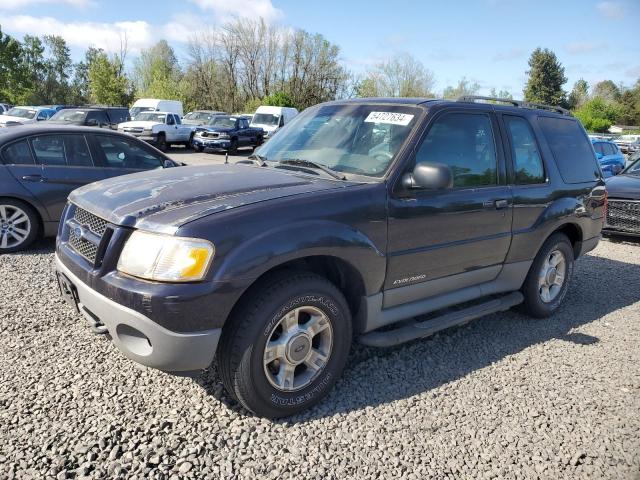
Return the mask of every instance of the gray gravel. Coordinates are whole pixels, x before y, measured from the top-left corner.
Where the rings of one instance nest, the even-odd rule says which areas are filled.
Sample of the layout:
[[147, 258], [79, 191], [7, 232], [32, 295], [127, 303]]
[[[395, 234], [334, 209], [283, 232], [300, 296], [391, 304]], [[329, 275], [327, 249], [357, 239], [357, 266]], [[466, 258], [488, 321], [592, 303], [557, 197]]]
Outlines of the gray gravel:
[[52, 242], [48, 240], [29, 253], [0, 256], [1, 291], [0, 324], [0, 478], [342, 478], [591, 478], [640, 479], [640, 244], [602, 242], [596, 251], [578, 263], [573, 283], [561, 312], [551, 320], [533, 321], [514, 312], [491, 316], [431, 338], [393, 349], [381, 350], [354, 347], [346, 373], [328, 399], [306, 414], [284, 421], [274, 422], [252, 417], [225, 398], [215, 367], [198, 379], [180, 378], [150, 370], [142, 370], [123, 357], [105, 338], [92, 335], [78, 316], [60, 300], [53, 278]]

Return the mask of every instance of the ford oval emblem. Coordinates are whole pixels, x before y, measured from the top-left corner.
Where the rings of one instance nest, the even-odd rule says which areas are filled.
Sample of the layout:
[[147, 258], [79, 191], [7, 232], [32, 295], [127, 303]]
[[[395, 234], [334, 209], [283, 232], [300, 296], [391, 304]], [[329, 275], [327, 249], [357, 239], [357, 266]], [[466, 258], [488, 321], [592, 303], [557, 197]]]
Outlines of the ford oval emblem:
[[75, 236], [79, 238], [84, 238], [85, 234], [85, 231], [83, 227], [79, 226], [74, 226], [72, 231]]

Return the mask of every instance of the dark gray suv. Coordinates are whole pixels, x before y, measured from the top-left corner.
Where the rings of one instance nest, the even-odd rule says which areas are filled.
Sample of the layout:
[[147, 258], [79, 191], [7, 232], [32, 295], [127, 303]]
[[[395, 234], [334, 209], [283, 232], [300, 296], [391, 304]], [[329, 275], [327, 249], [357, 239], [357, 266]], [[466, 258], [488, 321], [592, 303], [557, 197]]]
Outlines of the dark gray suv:
[[62, 211], [72, 190], [95, 181], [141, 171], [178, 165], [154, 148], [130, 135], [87, 127], [35, 125], [0, 129], [0, 253], [17, 251], [25, 248], [39, 236], [55, 236]]

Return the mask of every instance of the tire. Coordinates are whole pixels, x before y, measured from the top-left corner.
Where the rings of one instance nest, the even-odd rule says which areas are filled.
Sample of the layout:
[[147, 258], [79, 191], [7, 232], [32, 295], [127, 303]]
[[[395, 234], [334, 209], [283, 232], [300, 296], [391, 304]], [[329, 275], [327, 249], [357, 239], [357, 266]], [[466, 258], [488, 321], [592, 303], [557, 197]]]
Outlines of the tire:
[[229, 146], [228, 153], [231, 155], [236, 155], [238, 151], [238, 140], [234, 138], [234, 139], [231, 140], [230, 148]]
[[17, 200], [9, 199], [0, 199], [0, 254], [14, 252], [26, 249], [38, 237], [39, 223], [39, 219], [37, 213], [27, 204]]
[[264, 140], [262, 136], [258, 136], [257, 139], [256, 147], [257, 147], [261, 146], [264, 142]]
[[156, 145], [159, 151], [166, 152], [169, 147], [168, 143], [166, 142], [166, 138], [164, 134], [165, 133], [160, 133], [157, 138]]
[[[564, 234], [556, 233], [549, 237], [541, 247], [527, 275], [521, 291], [525, 297], [522, 307], [525, 313], [535, 318], [546, 318], [552, 315], [560, 306], [566, 294], [573, 273], [574, 261], [574, 252], [570, 241]], [[550, 268], [555, 261], [561, 262], [552, 267], [552, 273]], [[561, 284], [556, 283], [561, 275]]]
[[193, 143], [192, 144], [194, 135], [193, 132], [190, 136], [188, 141], [184, 144], [186, 149], [189, 150], [194, 148]]
[[[270, 418], [290, 416], [309, 408], [326, 396], [342, 373], [350, 349], [352, 337], [351, 315], [344, 296], [335, 286], [324, 278], [311, 273], [287, 271], [269, 279], [251, 291], [224, 328], [217, 354], [217, 362], [223, 383], [228, 393], [235, 398], [247, 409], [257, 415]], [[281, 339], [282, 347], [274, 347], [276, 339]], [[287, 376], [286, 371], [294, 373]]]
[[199, 145], [194, 145], [195, 150], [198, 152], [203, 152], [204, 148], [203, 146]]

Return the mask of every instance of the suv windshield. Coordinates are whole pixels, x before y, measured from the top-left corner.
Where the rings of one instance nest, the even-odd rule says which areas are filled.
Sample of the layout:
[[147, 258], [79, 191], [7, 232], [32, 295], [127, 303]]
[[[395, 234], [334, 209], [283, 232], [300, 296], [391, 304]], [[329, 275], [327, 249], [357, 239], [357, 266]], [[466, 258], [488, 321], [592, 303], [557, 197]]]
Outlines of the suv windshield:
[[635, 162], [628, 166], [622, 173], [628, 175], [640, 176], [640, 157], [636, 158]]
[[270, 161], [293, 159], [305, 160], [326, 166], [336, 171], [378, 177], [384, 174], [415, 124], [421, 111], [419, 108], [395, 105], [327, 105], [309, 109], [297, 117], [277, 135], [260, 149], [259, 154]]
[[33, 109], [30, 109], [14, 107], [7, 112], [6, 115], [28, 119], [32, 119], [36, 117], [37, 111]]
[[218, 116], [213, 118], [209, 121], [207, 125], [211, 126], [229, 128], [234, 128], [235, 126], [236, 118], [232, 117], [222, 117]]
[[255, 124], [271, 126], [274, 125], [278, 125], [279, 120], [280, 116], [279, 115], [260, 113], [258, 113], [253, 116], [251, 123]]
[[67, 109], [63, 109], [53, 115], [50, 119], [52, 121], [79, 122], [83, 122], [88, 112], [83, 110]]
[[152, 121], [160, 123], [165, 123], [165, 114], [161, 114], [153, 112], [142, 112], [135, 116], [134, 121]]

